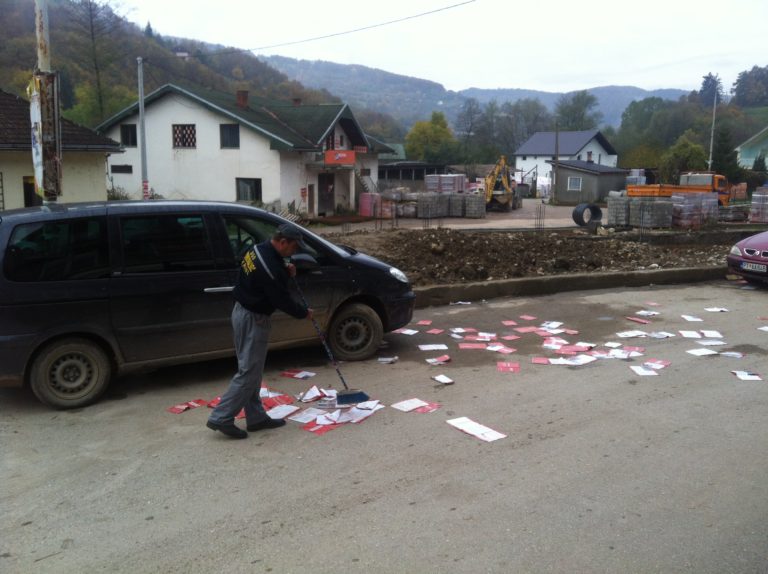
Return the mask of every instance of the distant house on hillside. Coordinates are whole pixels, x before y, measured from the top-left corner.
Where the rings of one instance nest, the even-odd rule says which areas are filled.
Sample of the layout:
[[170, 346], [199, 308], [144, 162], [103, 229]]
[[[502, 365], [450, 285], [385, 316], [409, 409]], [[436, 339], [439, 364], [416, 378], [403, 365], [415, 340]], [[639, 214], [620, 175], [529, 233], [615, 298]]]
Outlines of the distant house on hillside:
[[557, 152], [557, 160], [581, 161], [609, 167], [616, 167], [618, 159], [616, 151], [598, 129], [582, 131], [543, 132], [537, 132], [518, 148], [513, 155], [515, 159], [515, 168], [522, 176], [524, 182], [528, 183], [543, 178], [551, 183], [553, 166], [549, 163], [554, 159]]
[[768, 162], [768, 125], [760, 131], [744, 142], [736, 148], [738, 160], [738, 164], [743, 168], [748, 169], [752, 169], [755, 161], [761, 154]]
[[[378, 153], [393, 151], [383, 144], [367, 137], [346, 104], [303, 105], [298, 99], [293, 104], [252, 98], [246, 90], [231, 94], [166, 84], [145, 97], [146, 154], [149, 186], [155, 193], [170, 199], [199, 199], [247, 202], [280, 209], [290, 208], [312, 216], [333, 214], [337, 209], [356, 210], [359, 194], [375, 190], [378, 176]], [[99, 130], [121, 141], [126, 151], [124, 158], [110, 162], [110, 176], [114, 184], [138, 199], [143, 194], [138, 131], [138, 102], [99, 125]]]
[[[31, 132], [30, 105], [28, 101], [0, 89], [0, 211], [41, 204], [42, 200], [35, 193]], [[109, 154], [121, 153], [120, 146], [117, 142], [67, 120], [61, 119], [61, 156], [62, 193], [57, 201], [66, 202], [107, 200], [107, 188], [105, 184], [106, 165]]]
[[[611, 166], [597, 164], [591, 161], [575, 160], [562, 160], [558, 162], [555, 188], [551, 191], [554, 202], [563, 205], [575, 205], [581, 203], [602, 202], [606, 200], [609, 191], [624, 189], [628, 170]], [[546, 160], [549, 167], [553, 169], [554, 160]]]

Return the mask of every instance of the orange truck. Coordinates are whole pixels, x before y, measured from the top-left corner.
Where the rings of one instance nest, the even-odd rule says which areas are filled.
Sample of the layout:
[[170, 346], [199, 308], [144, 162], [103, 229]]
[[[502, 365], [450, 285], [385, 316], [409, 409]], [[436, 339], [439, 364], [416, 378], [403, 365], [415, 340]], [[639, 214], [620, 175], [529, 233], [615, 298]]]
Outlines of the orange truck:
[[646, 185], [627, 185], [627, 196], [632, 197], [670, 197], [674, 194], [691, 193], [701, 193], [716, 194], [720, 206], [728, 206], [731, 200], [736, 198], [735, 191], [740, 190], [740, 186], [731, 187], [725, 176], [709, 172], [689, 172], [681, 174], [679, 185], [664, 184]]

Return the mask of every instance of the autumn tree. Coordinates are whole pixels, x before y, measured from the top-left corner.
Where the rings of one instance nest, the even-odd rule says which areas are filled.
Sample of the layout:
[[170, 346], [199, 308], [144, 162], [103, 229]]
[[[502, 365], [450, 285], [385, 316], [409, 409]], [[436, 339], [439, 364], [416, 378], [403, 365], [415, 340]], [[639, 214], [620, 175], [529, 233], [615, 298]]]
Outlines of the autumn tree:
[[690, 141], [684, 134], [678, 140], [666, 153], [662, 155], [660, 165], [660, 177], [663, 183], [672, 183], [677, 184], [681, 173], [688, 171], [697, 171], [706, 169], [707, 159], [706, 153], [703, 147]]
[[558, 100], [556, 105], [555, 112], [560, 130], [567, 131], [576, 131], [587, 130], [597, 128], [602, 119], [602, 115], [599, 111], [595, 111], [598, 101], [596, 97], [585, 90], [562, 95]]
[[424, 121], [416, 122], [405, 137], [405, 148], [407, 159], [423, 161], [430, 163], [451, 163], [455, 157], [456, 151], [456, 141], [443, 113], [434, 111], [429, 122]]

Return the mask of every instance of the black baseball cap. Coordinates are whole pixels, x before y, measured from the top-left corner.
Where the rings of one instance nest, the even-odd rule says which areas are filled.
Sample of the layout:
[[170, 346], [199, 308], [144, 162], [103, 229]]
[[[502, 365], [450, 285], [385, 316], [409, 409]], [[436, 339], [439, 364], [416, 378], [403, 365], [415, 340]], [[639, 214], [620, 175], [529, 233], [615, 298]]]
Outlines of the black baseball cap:
[[309, 249], [303, 240], [303, 234], [297, 226], [289, 223], [284, 223], [279, 226], [276, 231], [276, 234], [283, 238], [296, 241], [300, 249], [305, 250]]

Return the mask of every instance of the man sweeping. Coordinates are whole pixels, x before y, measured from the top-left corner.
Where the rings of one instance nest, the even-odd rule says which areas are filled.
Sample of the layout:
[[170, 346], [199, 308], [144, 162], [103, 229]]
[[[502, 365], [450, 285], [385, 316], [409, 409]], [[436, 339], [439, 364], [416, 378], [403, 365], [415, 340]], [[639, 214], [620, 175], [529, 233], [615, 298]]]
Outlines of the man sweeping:
[[235, 302], [231, 317], [238, 365], [238, 370], [219, 403], [213, 410], [207, 422], [207, 427], [232, 438], [247, 438], [248, 433], [234, 424], [235, 417], [244, 407], [246, 418], [247, 430], [251, 432], [283, 426], [286, 422], [281, 419], [271, 419], [266, 413], [259, 396], [271, 326], [271, 315], [277, 308], [298, 319], [313, 319], [312, 309], [291, 299], [287, 283], [296, 273], [295, 265], [284, 261], [300, 249], [308, 249], [302, 240], [301, 230], [293, 224], [281, 224], [271, 239], [254, 246], [244, 255], [233, 294]]

